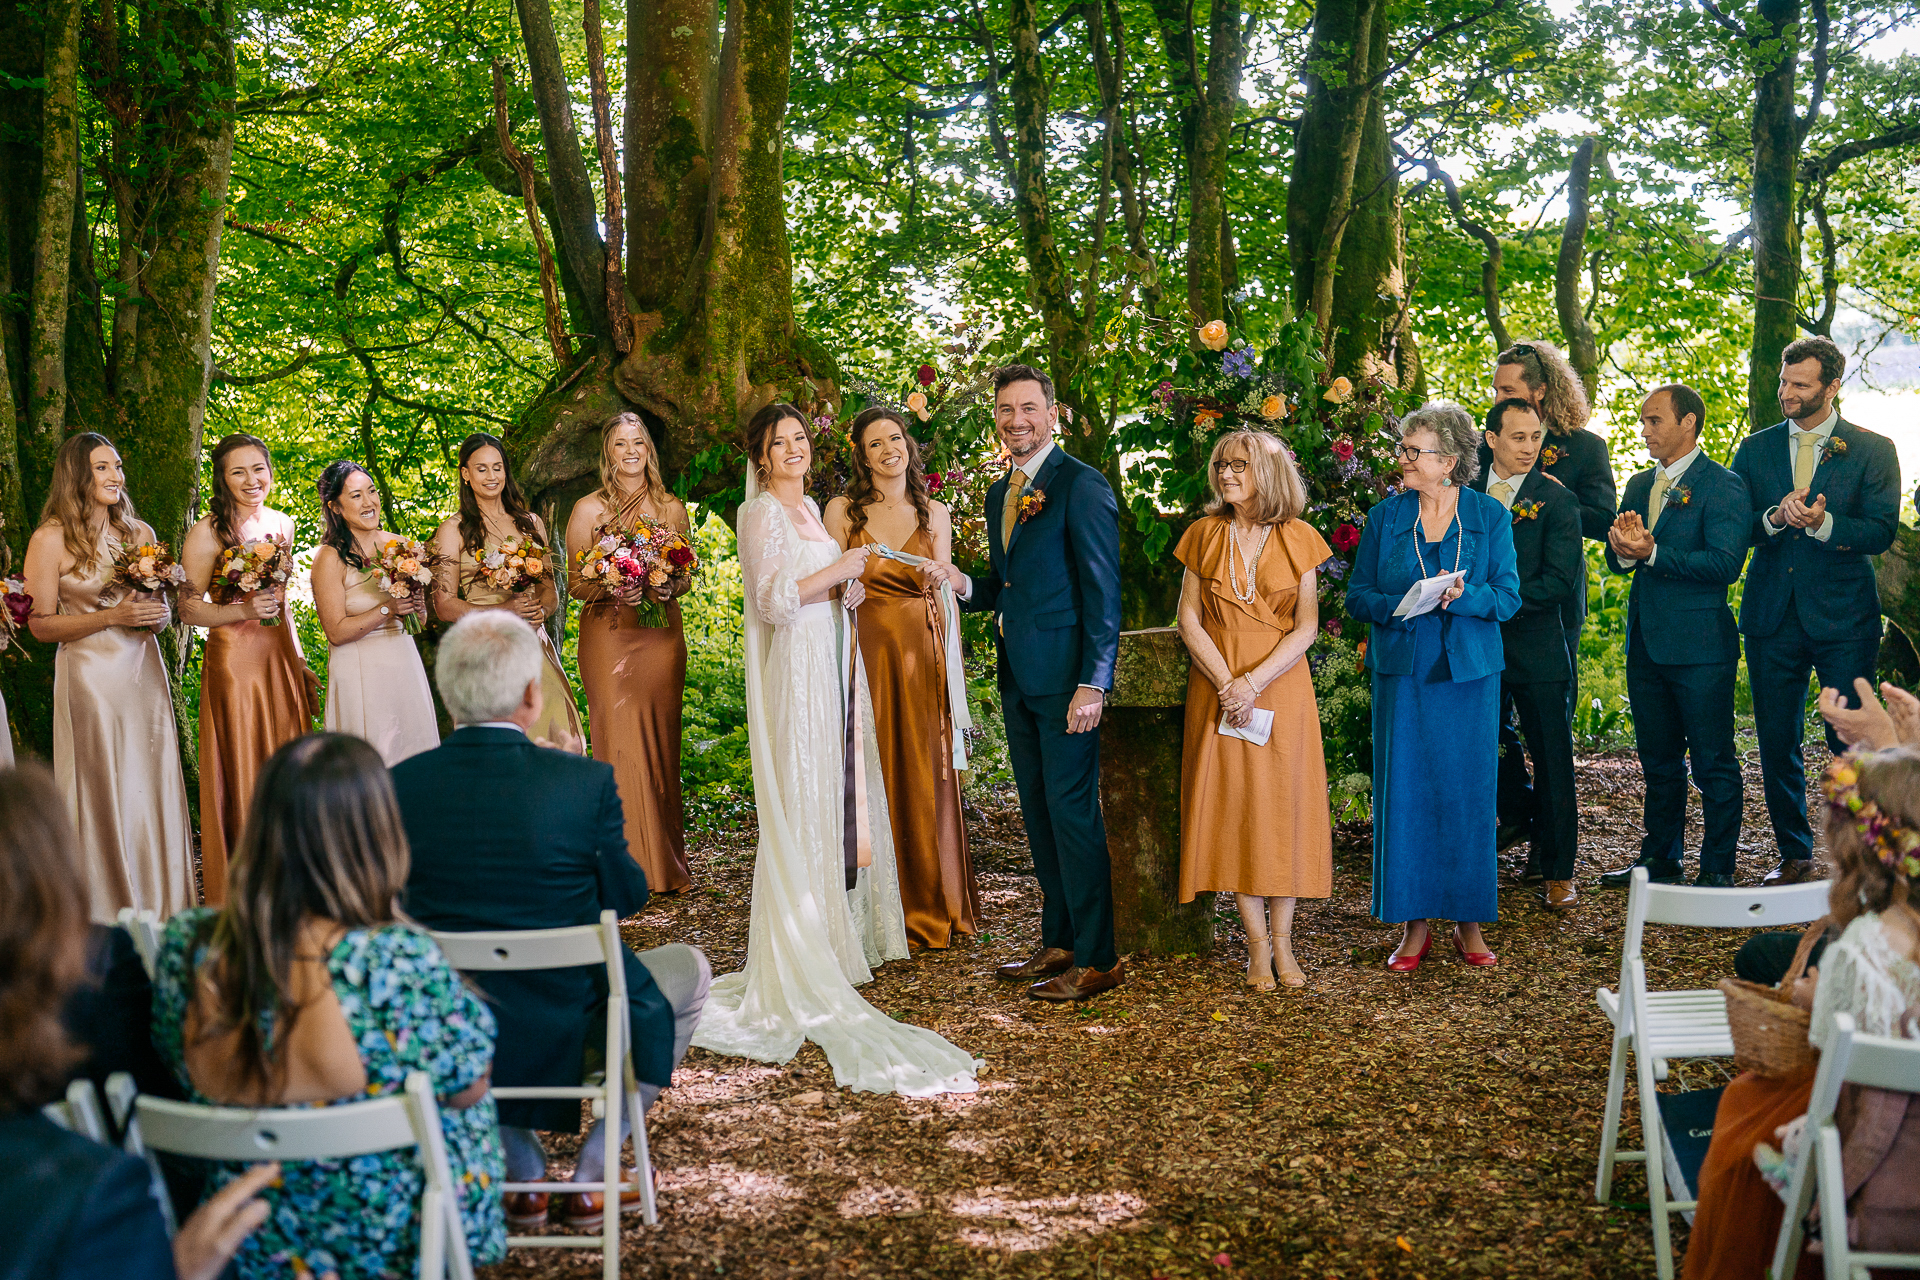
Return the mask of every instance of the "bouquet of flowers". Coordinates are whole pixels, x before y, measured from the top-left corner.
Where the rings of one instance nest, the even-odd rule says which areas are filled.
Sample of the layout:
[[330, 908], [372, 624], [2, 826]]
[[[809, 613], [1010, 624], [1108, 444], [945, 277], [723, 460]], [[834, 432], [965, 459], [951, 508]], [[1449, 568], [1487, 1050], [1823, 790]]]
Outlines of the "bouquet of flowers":
[[[660, 587], [673, 579], [689, 577], [698, 567], [697, 554], [687, 537], [671, 526], [642, 514], [626, 525], [606, 524], [595, 530], [595, 538], [581, 555], [578, 567], [581, 577], [617, 592], [648, 586]], [[666, 626], [666, 616], [661, 604], [643, 596], [635, 606], [643, 626]]]
[[[232, 603], [243, 595], [264, 589], [273, 589], [287, 582], [293, 573], [293, 556], [290, 546], [277, 536], [270, 535], [265, 538], [225, 549], [218, 559], [211, 584], [218, 603]], [[262, 626], [279, 626], [282, 618], [277, 615], [261, 620]]]
[[114, 560], [107, 587], [122, 586], [135, 592], [157, 594], [177, 589], [186, 582], [186, 571], [176, 561], [166, 543], [129, 543]]
[[26, 626], [31, 613], [32, 599], [27, 592], [24, 579], [10, 577], [0, 577], [0, 652], [6, 651], [14, 642], [16, 635]]
[[480, 566], [480, 579], [495, 589], [512, 594], [538, 589], [551, 579], [551, 568], [546, 550], [531, 535], [517, 534], [503, 540], [494, 550], [483, 557]]
[[376, 566], [381, 572], [380, 589], [396, 601], [416, 596], [423, 610], [405, 616], [404, 625], [408, 634], [416, 635], [421, 632], [426, 588], [433, 582], [433, 568], [438, 558], [421, 541], [405, 538], [392, 538], [382, 547]]

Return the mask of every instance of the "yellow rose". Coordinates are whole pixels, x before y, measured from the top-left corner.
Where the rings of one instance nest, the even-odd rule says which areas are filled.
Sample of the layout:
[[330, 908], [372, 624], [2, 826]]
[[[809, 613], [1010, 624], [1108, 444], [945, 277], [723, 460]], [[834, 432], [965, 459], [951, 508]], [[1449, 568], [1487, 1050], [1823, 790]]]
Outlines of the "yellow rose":
[[925, 422], [929, 418], [927, 398], [923, 392], [917, 390], [910, 393], [906, 400], [906, 406], [920, 421]]
[[1223, 320], [1216, 319], [1208, 322], [1201, 326], [1198, 332], [1199, 341], [1210, 350], [1218, 352], [1224, 350], [1228, 344], [1229, 338], [1228, 329]]
[[397, 566], [399, 573], [405, 576], [411, 576], [419, 570], [421, 566], [416, 559], [409, 557], [400, 560]]
[[1270, 395], [1264, 399], [1260, 407], [1262, 417], [1270, 420], [1282, 418], [1287, 414], [1289, 407], [1287, 403], [1280, 395]]
[[1323, 398], [1327, 401], [1335, 403], [1344, 403], [1351, 398], [1353, 387], [1351, 381], [1343, 376], [1335, 379], [1324, 394]]

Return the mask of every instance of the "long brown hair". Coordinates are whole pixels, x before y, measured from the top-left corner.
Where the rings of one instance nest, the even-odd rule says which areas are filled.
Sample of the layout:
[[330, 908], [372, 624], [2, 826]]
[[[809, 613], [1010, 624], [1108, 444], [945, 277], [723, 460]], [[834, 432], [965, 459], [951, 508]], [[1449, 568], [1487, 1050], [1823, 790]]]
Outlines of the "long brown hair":
[[236, 504], [223, 472], [224, 463], [228, 455], [242, 448], [253, 448], [261, 451], [272, 477], [273, 467], [271, 451], [264, 441], [248, 433], [232, 433], [222, 438], [214, 448], [210, 463], [212, 478], [209, 500], [209, 510], [213, 531], [222, 548], [238, 546], [240, 539], [234, 518]]
[[1514, 365], [1520, 369], [1523, 382], [1534, 392], [1543, 392], [1541, 405], [1545, 426], [1556, 434], [1567, 435], [1584, 427], [1592, 415], [1584, 385], [1564, 354], [1550, 342], [1535, 340], [1515, 344], [1499, 353], [1495, 365]]
[[599, 487], [597, 492], [609, 517], [618, 515], [623, 505], [616, 487], [617, 468], [610, 460], [610, 444], [620, 426], [630, 423], [638, 426], [647, 442], [645, 477], [646, 488], [638, 497], [660, 502], [668, 496], [659, 462], [657, 443], [641, 416], [631, 411], [623, 411], [614, 415], [603, 425], [598, 465]]
[[[495, 435], [476, 431], [465, 438], [459, 449], [457, 467], [464, 469], [474, 453], [485, 447], [493, 447], [499, 452], [504, 470], [505, 480], [500, 497], [503, 506], [517, 529], [538, 541], [540, 536], [532, 514], [513, 475], [504, 443]], [[463, 546], [478, 558], [485, 544], [486, 529], [476, 493], [463, 476], [459, 481], [459, 527]], [[603, 483], [605, 484], [603, 443]]]
[[217, 1002], [195, 1040], [235, 1035], [242, 1079], [271, 1089], [283, 1078], [287, 1063], [274, 1061], [270, 1046], [285, 1043], [303, 1009], [292, 1000], [294, 967], [306, 920], [315, 919], [357, 930], [405, 920], [397, 904], [410, 867], [410, 851], [387, 769], [374, 747], [352, 735], [316, 732], [283, 745], [266, 763], [256, 786], [248, 819], [228, 871], [227, 904], [210, 922], [207, 964]]
[[906, 487], [917, 513], [918, 529], [931, 535], [931, 499], [927, 486], [919, 444], [908, 428], [904, 417], [895, 410], [884, 407], [871, 407], [858, 414], [848, 428], [851, 451], [851, 476], [846, 490], [850, 540], [863, 532], [867, 522], [867, 506], [878, 499], [879, 494], [863, 450], [863, 438], [867, 429], [876, 423], [887, 422], [898, 426], [905, 441], [907, 454]]
[[757, 411], [749, 421], [744, 431], [744, 438], [749, 464], [754, 467], [763, 490], [767, 484], [769, 475], [764, 462], [773, 432], [781, 421], [792, 419], [807, 427], [809, 420], [804, 412], [788, 402], [775, 401]]
[[67, 1038], [61, 1013], [69, 993], [85, 978], [89, 907], [80, 871], [81, 855], [65, 802], [50, 771], [30, 762], [0, 773], [0, 909], [0, 1113], [23, 1111], [52, 1099], [83, 1052]]
[[[111, 440], [98, 433], [85, 431], [70, 436], [57, 454], [49, 489], [41, 515], [41, 525], [54, 524], [60, 526], [66, 551], [75, 559], [75, 569], [89, 572], [97, 565], [97, 539], [88, 538], [93, 507], [91, 453], [102, 447], [118, 450]], [[134, 508], [124, 484], [118, 500], [109, 511], [108, 522], [124, 544], [136, 538]]]
[[[1905, 876], [1881, 860], [1879, 848], [1869, 846], [1859, 833], [1852, 813], [1830, 805], [1825, 829], [1829, 855], [1835, 871], [1829, 895], [1829, 909], [1836, 933], [1864, 911], [1881, 912], [1910, 905], [1911, 885]], [[1857, 753], [1853, 758], [1860, 798], [1872, 801], [1889, 821], [1909, 830], [1920, 830], [1920, 751], [1904, 745], [1878, 751]]]

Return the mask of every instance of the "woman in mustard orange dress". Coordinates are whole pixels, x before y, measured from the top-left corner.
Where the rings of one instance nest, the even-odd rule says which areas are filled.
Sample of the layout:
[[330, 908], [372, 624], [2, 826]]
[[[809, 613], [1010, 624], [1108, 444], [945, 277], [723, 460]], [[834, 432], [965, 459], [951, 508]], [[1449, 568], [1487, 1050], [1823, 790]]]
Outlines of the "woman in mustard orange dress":
[[307, 668], [286, 603], [284, 583], [266, 582], [252, 592], [214, 591], [212, 580], [226, 549], [274, 540], [291, 551], [295, 528], [290, 517], [266, 506], [275, 482], [269, 447], [251, 434], [236, 433], [223, 438], [212, 452], [209, 512], [188, 531], [181, 558], [188, 584], [178, 600], [182, 622], [209, 629], [202, 661], [199, 743], [202, 882], [204, 899], [210, 906], [224, 903], [228, 856], [242, 834], [259, 768], [282, 744], [310, 732], [319, 713], [317, 677]]
[[[1299, 517], [1307, 499], [1303, 482], [1279, 439], [1266, 431], [1242, 430], [1221, 437], [1208, 467], [1213, 499], [1175, 549], [1186, 570], [1178, 612], [1180, 632], [1192, 656], [1183, 752], [1181, 902], [1207, 891], [1234, 892], [1249, 941], [1249, 985], [1273, 990], [1275, 969], [1288, 987], [1306, 982], [1289, 946], [1297, 899], [1331, 896], [1331, 834], [1325, 767], [1315, 695], [1305, 654], [1318, 635], [1317, 569], [1332, 553], [1320, 535]], [[1222, 727], [1260, 733], [1267, 713], [1272, 717], [1265, 744], [1221, 733]]]
[[[687, 577], [625, 593], [579, 577], [579, 559], [605, 526], [630, 523], [641, 514], [691, 534], [688, 510], [664, 486], [652, 441], [641, 418], [629, 412], [612, 417], [603, 428], [599, 488], [575, 503], [566, 528], [570, 594], [584, 601], [577, 647], [580, 677], [587, 695], [592, 756], [612, 764], [623, 806], [629, 851], [645, 872], [651, 891], [680, 892], [692, 884], [685, 848], [684, 813], [680, 776], [681, 722], [687, 653], [677, 598], [691, 588]], [[635, 607], [644, 594], [664, 611], [663, 625], [644, 625]]]
[[[855, 612], [860, 652], [871, 690], [875, 742], [880, 754], [907, 933], [911, 946], [945, 949], [955, 934], [976, 934], [979, 914], [978, 891], [961, 810], [960, 775], [953, 765], [954, 747], [948, 671], [948, 639], [939, 598], [914, 567], [874, 554], [859, 581], [865, 592]], [[929, 496], [919, 450], [901, 415], [887, 408], [871, 408], [858, 415], [850, 426], [853, 477], [846, 495], [832, 499], [824, 515], [825, 526], [844, 549], [874, 544], [941, 562], [950, 560], [952, 528], [948, 507]]]

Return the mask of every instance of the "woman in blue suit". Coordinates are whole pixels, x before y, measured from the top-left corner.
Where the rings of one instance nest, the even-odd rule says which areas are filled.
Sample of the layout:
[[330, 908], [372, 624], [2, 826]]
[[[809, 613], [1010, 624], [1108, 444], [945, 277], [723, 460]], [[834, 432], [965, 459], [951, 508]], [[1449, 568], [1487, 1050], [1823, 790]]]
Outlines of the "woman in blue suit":
[[[1372, 709], [1374, 822], [1373, 915], [1386, 922], [1404, 922], [1403, 937], [1387, 968], [1404, 973], [1416, 969], [1432, 944], [1428, 918], [1454, 919], [1453, 947], [1469, 965], [1496, 964], [1478, 923], [1497, 919], [1495, 795], [1503, 644], [1499, 625], [1518, 611], [1520, 599], [1511, 524], [1516, 517], [1496, 499], [1467, 488], [1478, 469], [1475, 420], [1459, 405], [1437, 400], [1408, 415], [1400, 424], [1403, 487], [1370, 511], [1349, 581], [1346, 611], [1371, 625], [1367, 662], [1373, 673]], [[1443, 593], [1438, 607], [1416, 617], [1396, 618], [1394, 612], [1413, 583], [1458, 569], [1466, 576]]]

